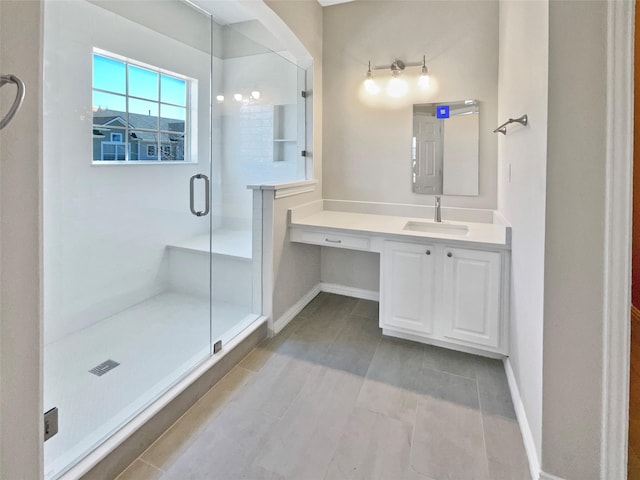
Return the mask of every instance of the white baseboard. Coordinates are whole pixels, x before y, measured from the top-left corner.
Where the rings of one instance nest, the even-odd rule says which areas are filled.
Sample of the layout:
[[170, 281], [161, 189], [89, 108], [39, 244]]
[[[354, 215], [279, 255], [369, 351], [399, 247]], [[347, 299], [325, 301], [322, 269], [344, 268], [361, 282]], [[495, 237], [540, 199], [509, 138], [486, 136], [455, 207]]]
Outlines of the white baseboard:
[[368, 300], [379, 301], [379, 292], [355, 288], [336, 284], [326, 283], [319, 283], [310, 290], [280, 317], [273, 323], [273, 334], [279, 333], [295, 316], [299, 314], [306, 305], [321, 292], [333, 293]]
[[375, 301], [379, 301], [379, 292], [371, 290], [360, 289], [358, 288], [346, 286], [338, 284], [328, 283], [322, 282], [320, 285], [321, 291], [331, 293], [357, 298]]
[[524, 444], [525, 449], [528, 459], [531, 476], [532, 480], [556, 480], [556, 477], [545, 477], [542, 475], [549, 475], [543, 473], [540, 468], [540, 463], [534, 440], [519, 391], [513, 370], [508, 357], [503, 360], [509, 388]]
[[566, 480], [562, 478], [557, 476], [540, 471], [540, 480]]
[[280, 317], [273, 323], [273, 333], [276, 334], [280, 332], [298, 313], [300, 313], [305, 306], [322, 291], [321, 284], [317, 284], [302, 297]]

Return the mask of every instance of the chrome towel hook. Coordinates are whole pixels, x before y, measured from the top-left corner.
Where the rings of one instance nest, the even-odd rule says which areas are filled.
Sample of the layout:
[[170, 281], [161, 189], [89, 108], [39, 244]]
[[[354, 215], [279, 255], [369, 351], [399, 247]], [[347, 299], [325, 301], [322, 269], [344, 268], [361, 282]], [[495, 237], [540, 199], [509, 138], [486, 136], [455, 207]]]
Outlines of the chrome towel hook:
[[16, 97], [6, 116], [0, 121], [0, 131], [10, 122], [21, 107], [25, 96], [26, 90], [24, 82], [14, 75], [10, 74], [8, 75], [0, 75], [0, 87], [1, 87], [8, 83], [14, 83], [17, 87], [17, 92]]

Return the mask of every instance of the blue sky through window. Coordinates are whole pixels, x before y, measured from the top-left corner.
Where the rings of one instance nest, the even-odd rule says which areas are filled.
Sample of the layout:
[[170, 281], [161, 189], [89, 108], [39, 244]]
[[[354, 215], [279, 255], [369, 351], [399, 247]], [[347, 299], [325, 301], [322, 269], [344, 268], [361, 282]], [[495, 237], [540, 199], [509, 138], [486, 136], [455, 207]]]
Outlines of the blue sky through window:
[[93, 87], [99, 89], [124, 94], [126, 93], [126, 81], [125, 64], [119, 61], [98, 55], [94, 54], [94, 68]]
[[[97, 54], [93, 54], [94, 63], [93, 88], [123, 95], [127, 93], [126, 85], [127, 79], [125, 68], [129, 69], [128, 88], [128, 95], [155, 102], [159, 102], [186, 107], [186, 81], [181, 79], [156, 72]], [[126, 111], [126, 106], [123, 97], [103, 92], [93, 91], [93, 106], [105, 109]], [[149, 102], [139, 100], [135, 102], [130, 98], [130, 112], [158, 116], [158, 103], [153, 108]], [[163, 106], [162, 110], [167, 113], [171, 112], [173, 116], [167, 118], [185, 119], [185, 111], [175, 107]]]

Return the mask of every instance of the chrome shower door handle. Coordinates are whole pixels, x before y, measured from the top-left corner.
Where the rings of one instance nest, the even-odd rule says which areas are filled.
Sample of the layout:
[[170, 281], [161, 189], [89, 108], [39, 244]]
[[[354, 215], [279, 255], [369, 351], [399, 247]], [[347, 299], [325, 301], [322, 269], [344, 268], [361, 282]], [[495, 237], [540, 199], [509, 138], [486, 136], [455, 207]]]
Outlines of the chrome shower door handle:
[[[201, 216], [205, 216], [209, 213], [210, 207], [210, 202], [209, 198], [210, 194], [210, 184], [209, 179], [206, 175], [202, 174], [194, 174], [190, 179], [190, 210], [192, 214], [199, 217]], [[194, 204], [195, 203], [194, 196], [194, 184], [196, 179], [204, 179], [205, 185], [205, 209], [202, 211], [196, 211]]]
[[0, 122], [0, 130], [2, 130], [13, 118], [22, 105], [25, 96], [26, 88], [24, 82], [14, 75], [11, 74], [7, 75], [0, 75], [0, 87], [8, 83], [14, 83], [17, 88], [16, 97], [11, 107], [5, 116]]

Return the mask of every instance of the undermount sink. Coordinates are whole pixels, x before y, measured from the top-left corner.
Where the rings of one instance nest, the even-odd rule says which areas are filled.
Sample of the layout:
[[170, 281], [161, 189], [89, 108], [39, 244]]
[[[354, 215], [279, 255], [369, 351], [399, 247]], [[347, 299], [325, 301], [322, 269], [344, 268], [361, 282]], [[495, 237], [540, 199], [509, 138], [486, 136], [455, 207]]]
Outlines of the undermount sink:
[[431, 222], [426, 222], [408, 221], [402, 230], [430, 233], [433, 233], [455, 235], [466, 235], [470, 231], [466, 225]]

